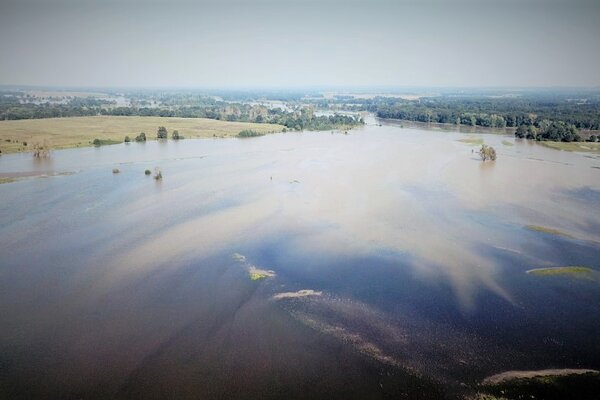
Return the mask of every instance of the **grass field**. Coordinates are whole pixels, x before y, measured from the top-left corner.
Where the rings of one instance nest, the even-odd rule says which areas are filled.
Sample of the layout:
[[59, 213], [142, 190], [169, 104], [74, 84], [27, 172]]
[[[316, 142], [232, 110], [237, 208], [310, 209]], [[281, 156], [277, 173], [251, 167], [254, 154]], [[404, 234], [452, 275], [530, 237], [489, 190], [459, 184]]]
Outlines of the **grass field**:
[[45, 140], [54, 149], [91, 146], [94, 139], [107, 140], [122, 142], [125, 136], [129, 136], [132, 140], [141, 132], [145, 132], [148, 140], [155, 139], [158, 126], [165, 126], [169, 132], [169, 138], [172, 130], [178, 130], [179, 134], [187, 138], [236, 137], [242, 130], [250, 130], [261, 133], [270, 133], [281, 132], [284, 127], [280, 125], [236, 122], [231, 122], [199, 118], [138, 117], [105, 116], [83, 117], [0, 121], [0, 149], [3, 154], [24, 151], [32, 151], [34, 143], [41, 143]]

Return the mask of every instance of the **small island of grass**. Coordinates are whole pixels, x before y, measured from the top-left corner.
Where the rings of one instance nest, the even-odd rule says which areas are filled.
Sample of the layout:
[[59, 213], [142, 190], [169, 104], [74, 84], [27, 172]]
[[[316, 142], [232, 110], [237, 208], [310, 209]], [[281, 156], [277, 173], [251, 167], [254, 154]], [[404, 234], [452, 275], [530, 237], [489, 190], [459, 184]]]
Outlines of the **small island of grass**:
[[251, 280], [254, 281], [260, 280], [275, 276], [275, 272], [271, 270], [266, 270], [258, 268], [254, 266], [249, 266], [248, 268], [248, 272]]
[[466, 138], [458, 139], [458, 141], [464, 143], [476, 146], [481, 145], [485, 142], [484, 141], [483, 138], [475, 137], [468, 137]]
[[535, 225], [528, 225], [525, 227], [529, 230], [554, 235], [567, 237], [571, 238], [572, 236], [571, 235], [561, 231], [557, 229], [541, 226]]
[[594, 272], [594, 270], [590, 268], [582, 266], [567, 266], [563, 267], [559, 267], [537, 268], [526, 271], [527, 274], [538, 276], [558, 276], [562, 275], [575, 276], [588, 276]]

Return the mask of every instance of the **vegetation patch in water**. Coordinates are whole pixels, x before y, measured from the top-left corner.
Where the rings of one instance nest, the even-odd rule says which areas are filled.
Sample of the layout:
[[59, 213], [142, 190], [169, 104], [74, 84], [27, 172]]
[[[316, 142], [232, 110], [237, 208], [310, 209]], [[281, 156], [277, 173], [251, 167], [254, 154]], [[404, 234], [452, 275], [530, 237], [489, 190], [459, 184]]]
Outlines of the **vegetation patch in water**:
[[15, 182], [16, 180], [15, 178], [7, 177], [0, 177], [0, 184]]
[[264, 133], [252, 130], [246, 129], [248, 130], [243, 130], [239, 132], [238, 137], [246, 138], [249, 137], [253, 137], [264, 136]]
[[314, 296], [321, 296], [323, 292], [319, 291], [315, 291], [311, 289], [305, 289], [295, 292], [286, 292], [278, 293], [273, 296], [273, 299], [277, 300], [288, 299], [307, 297]]
[[485, 142], [484, 141], [482, 138], [474, 137], [469, 137], [467, 138], [460, 139], [457, 141], [464, 143], [466, 143], [472, 145], [481, 145]]
[[482, 144], [480, 151], [479, 149], [479, 154], [482, 161], [488, 161], [486, 160], [495, 161], [497, 157], [497, 155], [495, 150], [493, 147]]
[[122, 142], [110, 139], [99, 139], [97, 138], [93, 140], [92, 144], [97, 147], [99, 146], [108, 145], [119, 144]]
[[559, 267], [539, 268], [533, 269], [526, 271], [528, 274], [538, 276], [557, 276], [561, 275], [576, 276], [587, 276], [593, 273], [595, 271], [590, 268], [582, 266], [567, 266], [565, 267]]
[[276, 276], [276, 273], [273, 271], [259, 268], [254, 265], [250, 264], [247, 260], [246, 256], [238, 253], [232, 254], [232, 259], [243, 265], [246, 269], [251, 280], [256, 281]]
[[566, 151], [575, 152], [583, 152], [600, 153], [600, 143], [598, 142], [594, 143], [590, 142], [562, 142], [544, 141], [540, 141], [535, 143], [537, 143], [549, 148]]
[[532, 231], [540, 232], [548, 234], [561, 236], [568, 237], [572, 237], [572, 236], [568, 234], [557, 229], [546, 227], [534, 225], [527, 225], [526, 228]]
[[271, 270], [267, 270], [261, 269], [251, 265], [251, 266], [248, 267], [248, 272], [251, 280], [254, 281], [260, 280], [275, 276], [275, 272]]

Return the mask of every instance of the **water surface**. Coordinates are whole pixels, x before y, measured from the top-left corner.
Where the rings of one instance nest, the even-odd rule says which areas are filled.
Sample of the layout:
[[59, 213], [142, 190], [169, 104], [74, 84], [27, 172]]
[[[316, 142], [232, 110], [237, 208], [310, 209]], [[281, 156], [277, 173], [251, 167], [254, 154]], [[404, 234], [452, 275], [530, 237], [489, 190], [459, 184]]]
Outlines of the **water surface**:
[[[600, 157], [560, 151], [501, 135], [435, 131], [381, 121], [344, 134], [327, 132], [285, 133], [256, 138], [154, 142], [55, 151], [49, 160], [35, 161], [27, 153], [0, 157], [0, 174], [53, 176], [0, 185], [0, 395], [4, 398], [370, 398], [453, 398], [474, 391], [483, 377], [506, 370], [556, 368], [600, 368], [600, 281], [595, 274], [585, 278], [531, 276], [527, 269], [575, 265], [600, 270]], [[497, 149], [498, 161], [482, 163], [475, 154], [477, 147], [460, 140], [478, 137]], [[144, 175], [144, 169], [162, 169], [162, 182]], [[272, 271], [272, 276], [252, 281], [251, 270]], [[546, 233], [539, 227], [559, 230], [561, 235]]]

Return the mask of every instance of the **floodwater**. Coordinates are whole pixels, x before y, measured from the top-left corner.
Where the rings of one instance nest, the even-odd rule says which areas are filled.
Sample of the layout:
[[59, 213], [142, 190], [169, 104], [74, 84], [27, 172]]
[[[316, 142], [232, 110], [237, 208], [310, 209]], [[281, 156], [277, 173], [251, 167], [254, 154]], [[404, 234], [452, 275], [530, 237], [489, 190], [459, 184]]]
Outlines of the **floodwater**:
[[[418, 128], [401, 128], [399, 123], [371, 124], [345, 134], [326, 132], [285, 133], [250, 139], [184, 140], [55, 151], [50, 159], [34, 161], [27, 153], [0, 157], [0, 173], [15, 176], [48, 174], [0, 185], [0, 398], [141, 398], [148, 399], [277, 398], [456, 398], [476, 391], [482, 378], [501, 371], [552, 368], [600, 368], [600, 169], [599, 155], [562, 152], [502, 135], [434, 131]], [[532, 268], [586, 266], [596, 271], [582, 276], [539, 276], [525, 273]], [[474, 145], [460, 140], [480, 138], [497, 149], [498, 161], [481, 163]], [[144, 175], [144, 169], [162, 169], [162, 182]], [[533, 226], [558, 230], [551, 234]]]

